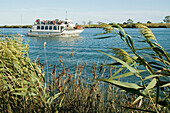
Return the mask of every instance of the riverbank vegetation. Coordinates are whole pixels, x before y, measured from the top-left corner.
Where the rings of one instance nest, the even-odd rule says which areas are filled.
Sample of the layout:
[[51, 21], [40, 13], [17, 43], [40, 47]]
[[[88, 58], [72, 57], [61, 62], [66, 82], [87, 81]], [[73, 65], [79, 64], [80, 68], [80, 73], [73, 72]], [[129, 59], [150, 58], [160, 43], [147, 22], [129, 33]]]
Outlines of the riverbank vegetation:
[[[159, 23], [153, 23], [150, 21], [145, 22], [147, 23], [143, 23], [139, 22], [139, 21], [135, 23], [132, 19], [128, 19], [126, 22], [120, 23], [116, 23], [123, 28], [136, 28], [136, 25], [141, 24], [149, 28], [170, 28], [170, 16], [166, 16], [163, 20], [163, 22]], [[94, 22], [90, 21], [86, 24], [86, 23], [84, 20], [83, 23], [82, 27], [89, 28], [101, 28], [105, 27], [105, 25], [103, 26], [104, 23], [99, 21], [100, 22], [96, 22], [99, 24], [91, 24]], [[113, 26], [111, 27], [116, 27], [114, 23], [110, 23], [108, 24]], [[163, 23], [164, 22], [166, 23]]]
[[[133, 39], [136, 37], [132, 37], [123, 30], [121, 26], [114, 24], [115, 28], [112, 28], [110, 24], [105, 28], [106, 32], [105, 34], [112, 32], [115, 32], [116, 35], [120, 37], [130, 50], [130, 53], [129, 51], [127, 52], [122, 49], [118, 48], [113, 48], [115, 47], [109, 48], [115, 53], [115, 57], [101, 51], [98, 51], [109, 57], [115, 60], [119, 63], [107, 64], [110, 66], [120, 65], [120, 68], [108, 79], [97, 79], [99, 80], [108, 83], [112, 84], [124, 90], [133, 94], [137, 94], [138, 96], [135, 101], [130, 105], [135, 105], [138, 101], [142, 101], [143, 98], [149, 99], [154, 108], [154, 111], [158, 113], [161, 112], [165, 108], [170, 109], [170, 97], [169, 93], [170, 85], [170, 69], [169, 71], [170, 65], [170, 57], [168, 53], [163, 47], [159, 45], [154, 35], [151, 30], [147, 27], [141, 24], [137, 24], [136, 26], [139, 30], [142, 36], [138, 37], [141, 40], [137, 40], [142, 43], [140, 44], [144, 43], [148, 45], [147, 47], [139, 48], [137, 46], [135, 47]], [[138, 82], [132, 83], [126, 82], [122, 82], [115, 80], [118, 78], [130, 77], [131, 76], [135, 76], [140, 79]], [[139, 52], [137, 52], [142, 50], [145, 50], [145, 55], [139, 54]], [[127, 72], [122, 74], [118, 74], [124, 69], [128, 71]], [[131, 107], [128, 108], [131, 109], [135, 109], [137, 108]], [[102, 39], [111, 37], [109, 36], [108, 37], [100, 38]], [[145, 72], [147, 73], [142, 73], [140, 72]], [[143, 68], [140, 67], [142, 66]], [[139, 69], [144, 69], [142, 70]]]
[[[15, 112], [19, 113], [42, 112], [50, 113], [57, 112], [68, 112], [72, 113], [79, 112], [89, 112], [93, 113], [98, 112], [104, 112], [108, 113], [113, 112], [123, 112], [130, 111], [122, 107], [123, 102], [130, 103], [126, 100], [133, 101], [133, 98], [126, 96], [124, 92], [119, 92], [120, 89], [110, 85], [96, 81], [97, 77], [104, 78], [108, 78], [105, 74], [106, 67], [105, 69], [103, 66], [95, 64], [96, 63], [89, 63], [92, 65], [91, 72], [92, 77], [87, 77], [85, 73], [88, 62], [81, 64], [77, 63], [75, 70], [66, 69], [64, 68], [61, 72], [56, 69], [60, 67], [52, 66], [51, 74], [45, 74], [43, 70], [45, 63], [40, 63], [38, 59], [34, 62], [29, 59], [29, 55], [28, 53], [29, 47], [27, 44], [23, 44], [22, 38], [5, 38], [0, 40], [0, 74], [0, 113], [11, 113]], [[58, 66], [64, 67], [64, 59], [60, 55], [60, 60], [61, 64]], [[142, 107], [144, 108], [149, 105], [149, 101], [146, 101], [147, 104]], [[110, 70], [114, 70], [114, 68], [110, 68]], [[151, 105], [149, 109], [153, 109]], [[45, 42], [44, 44], [44, 50], [45, 48]], [[137, 97], [134, 94], [133, 97]]]
[[3, 25], [5, 26], [0, 26], [0, 28], [32, 28], [32, 25]]
[[[149, 28], [170, 28], [170, 23], [141, 23], [142, 24], [148, 27]], [[133, 23], [127, 24], [128, 23], [120, 24], [118, 22], [118, 26], [119, 25], [123, 28], [136, 28], [136, 25], [140, 23]], [[82, 27], [89, 28], [102, 28], [105, 26], [101, 26], [104, 24], [92, 24], [88, 25], [81, 25]], [[113, 26], [111, 27], [115, 27], [114, 24], [114, 23], [110, 23], [108, 24]]]
[[42, 112], [51, 112], [55, 106], [52, 106], [52, 101], [60, 95], [60, 92], [56, 92], [52, 91], [47, 88], [48, 84], [47, 85], [45, 75], [41, 70], [41, 68], [35, 63], [37, 62], [33, 62], [29, 59], [29, 55], [28, 53], [29, 47], [27, 44], [23, 44], [22, 42], [22, 38], [16, 38], [18, 39], [10, 38], [1, 38], [0, 41], [0, 112], [3, 113], [12, 113], [14, 112], [19, 113]]
[[[164, 113], [169, 112], [169, 82], [168, 84], [170, 72], [169, 70], [170, 64], [170, 59], [169, 55], [157, 42], [151, 31], [146, 27], [142, 25], [137, 27], [141, 28], [140, 32], [144, 35], [145, 39], [139, 40], [143, 43], [147, 43], [151, 47], [137, 48], [134, 47], [132, 37], [125, 32], [119, 25], [113, 24], [117, 28], [113, 29], [112, 25], [108, 25], [104, 23], [99, 23], [106, 30], [106, 34], [116, 30], [116, 34], [123, 40], [132, 51], [131, 54], [119, 48], [110, 48], [115, 54], [115, 56], [111, 56], [106, 53], [99, 51], [115, 61], [115, 64], [99, 64], [88, 62], [81, 64], [77, 62], [73, 70], [64, 68], [64, 59], [59, 55], [60, 64], [52, 67], [50, 64], [51, 72], [46, 74], [43, 70], [47, 65], [47, 63], [42, 63], [37, 59], [34, 61], [30, 61], [28, 51], [29, 47], [26, 43], [22, 41], [22, 37], [18, 38], [1, 38], [0, 41], [0, 112], [4, 113], [11, 112], [23, 112], [27, 113], [32, 112], [62, 112], [78, 113], [81, 112], [97, 113], [126, 112], [160, 112]], [[120, 78], [132, 76], [140, 77], [142, 81], [133, 81], [136, 83], [124, 83]], [[152, 51], [147, 58], [141, 56], [136, 52], [143, 49]], [[87, 64], [91, 66], [91, 76], [86, 75]], [[44, 43], [44, 53], [46, 53], [46, 43]], [[101, 33], [98, 39], [110, 38], [108, 37], [100, 37]], [[138, 70], [138, 66], [143, 66], [143, 69]], [[105, 73], [106, 69], [110, 70], [109, 74]], [[58, 70], [59, 66], [63, 71]], [[73, 52], [70, 57], [74, 55]], [[148, 76], [144, 75], [150, 73]], [[150, 61], [146, 60], [150, 58]]]
[[[170, 23], [142, 23], [142, 25], [147, 26], [149, 28], [170, 28]], [[137, 28], [136, 25], [140, 24], [138, 23], [134, 24], [133, 23], [129, 24], [117, 24], [124, 28]], [[109, 24], [112, 25], [114, 24]]]
[[[148, 27], [149, 28], [170, 28], [170, 23], [140, 23]], [[103, 22], [98, 22], [98, 24], [94, 24], [80, 25], [76, 24], [79, 26], [86, 28], [102, 28], [106, 27], [102, 25], [104, 24], [100, 24]], [[21, 25], [23, 26], [19, 25], [14, 25], [8, 26], [10, 25], [3, 25], [5, 26], [0, 26], [0, 28], [32, 28], [32, 25]], [[134, 23], [126, 24], [128, 23], [119, 24], [118, 22], [118, 26], [119, 25], [123, 28], [136, 28], [136, 25], [139, 23]], [[114, 24], [114, 23], [110, 23], [108, 24], [113, 26], [111, 27], [115, 27]]]

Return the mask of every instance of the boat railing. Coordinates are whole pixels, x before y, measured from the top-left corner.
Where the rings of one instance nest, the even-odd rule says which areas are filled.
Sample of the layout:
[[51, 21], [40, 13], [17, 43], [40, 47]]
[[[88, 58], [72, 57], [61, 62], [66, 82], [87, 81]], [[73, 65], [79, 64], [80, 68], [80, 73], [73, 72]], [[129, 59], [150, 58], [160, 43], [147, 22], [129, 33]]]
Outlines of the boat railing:
[[64, 23], [34, 23], [34, 25], [62, 25]]

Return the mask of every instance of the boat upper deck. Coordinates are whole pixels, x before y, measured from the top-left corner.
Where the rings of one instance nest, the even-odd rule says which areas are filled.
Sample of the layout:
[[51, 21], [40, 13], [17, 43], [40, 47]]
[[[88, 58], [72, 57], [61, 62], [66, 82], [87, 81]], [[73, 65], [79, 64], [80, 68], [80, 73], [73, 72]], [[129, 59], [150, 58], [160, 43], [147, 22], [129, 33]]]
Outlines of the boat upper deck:
[[46, 20], [40, 21], [40, 19], [37, 19], [34, 24], [35, 25], [41, 25], [39, 24], [44, 25], [59, 25], [66, 24], [64, 25], [73, 24], [71, 22], [73, 21], [69, 20], [57, 20], [59, 19], [53, 20]]

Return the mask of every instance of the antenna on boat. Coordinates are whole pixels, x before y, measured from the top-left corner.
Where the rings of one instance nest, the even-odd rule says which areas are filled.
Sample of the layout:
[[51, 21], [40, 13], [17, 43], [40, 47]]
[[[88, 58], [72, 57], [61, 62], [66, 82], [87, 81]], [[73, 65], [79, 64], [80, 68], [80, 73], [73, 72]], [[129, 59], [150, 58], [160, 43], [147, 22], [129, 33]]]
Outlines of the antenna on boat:
[[67, 10], [66, 12], [66, 21], [67, 19]]

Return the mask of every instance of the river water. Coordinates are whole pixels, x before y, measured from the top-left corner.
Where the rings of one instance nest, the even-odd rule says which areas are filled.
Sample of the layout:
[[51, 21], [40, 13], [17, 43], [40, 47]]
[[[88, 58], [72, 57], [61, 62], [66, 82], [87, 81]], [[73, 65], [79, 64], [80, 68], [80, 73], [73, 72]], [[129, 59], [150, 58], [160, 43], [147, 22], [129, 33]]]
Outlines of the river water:
[[[85, 28], [84, 32], [79, 35], [79, 37], [28, 37], [27, 34], [28, 29], [24, 28], [22, 30], [17, 28], [0, 28], [2, 34], [8, 35], [11, 34], [15, 35], [22, 32], [23, 36], [23, 38], [26, 42], [28, 39], [30, 48], [29, 51], [29, 55], [31, 59], [33, 61], [39, 58], [40, 62], [46, 64], [46, 62], [50, 65], [51, 65], [48, 70], [49, 73], [52, 68], [53, 68], [53, 64], [57, 66], [57, 72], [61, 72], [63, 68], [70, 69], [74, 73], [75, 66], [78, 64], [82, 64], [83, 65], [87, 63], [86, 68], [83, 72], [87, 74], [87, 76], [92, 76], [92, 68], [91, 68], [94, 63], [99, 66], [100, 65], [106, 63], [104, 62], [111, 63], [114, 61], [110, 59], [105, 55], [95, 50], [100, 50], [111, 55], [113, 55], [113, 54], [108, 47], [114, 47], [121, 48], [125, 50], [129, 50], [128, 49], [125, 43], [118, 37], [113, 37], [105, 39], [94, 39], [101, 36], [96, 36], [94, 35], [100, 33], [104, 32], [103, 29], [99, 28]], [[154, 28], [150, 29], [152, 30], [158, 41], [161, 46], [163, 46], [170, 54], [170, 29], [168, 28]], [[125, 28], [125, 31], [132, 36], [139, 36], [137, 29], [131, 28]], [[148, 45], [146, 45], [136, 41], [140, 40], [137, 38], [133, 38], [136, 48], [144, 47]], [[110, 70], [106, 69], [104, 76], [109, 76]], [[60, 61], [61, 59], [64, 64], [62, 67]], [[114, 36], [116, 34], [112, 33], [110, 34], [106, 34]], [[44, 48], [44, 42], [46, 42], [45, 50]], [[145, 51], [141, 51], [141, 53], [145, 53]], [[47, 71], [45, 67], [44, 69], [46, 71]], [[130, 81], [132, 80], [127, 80]]]

